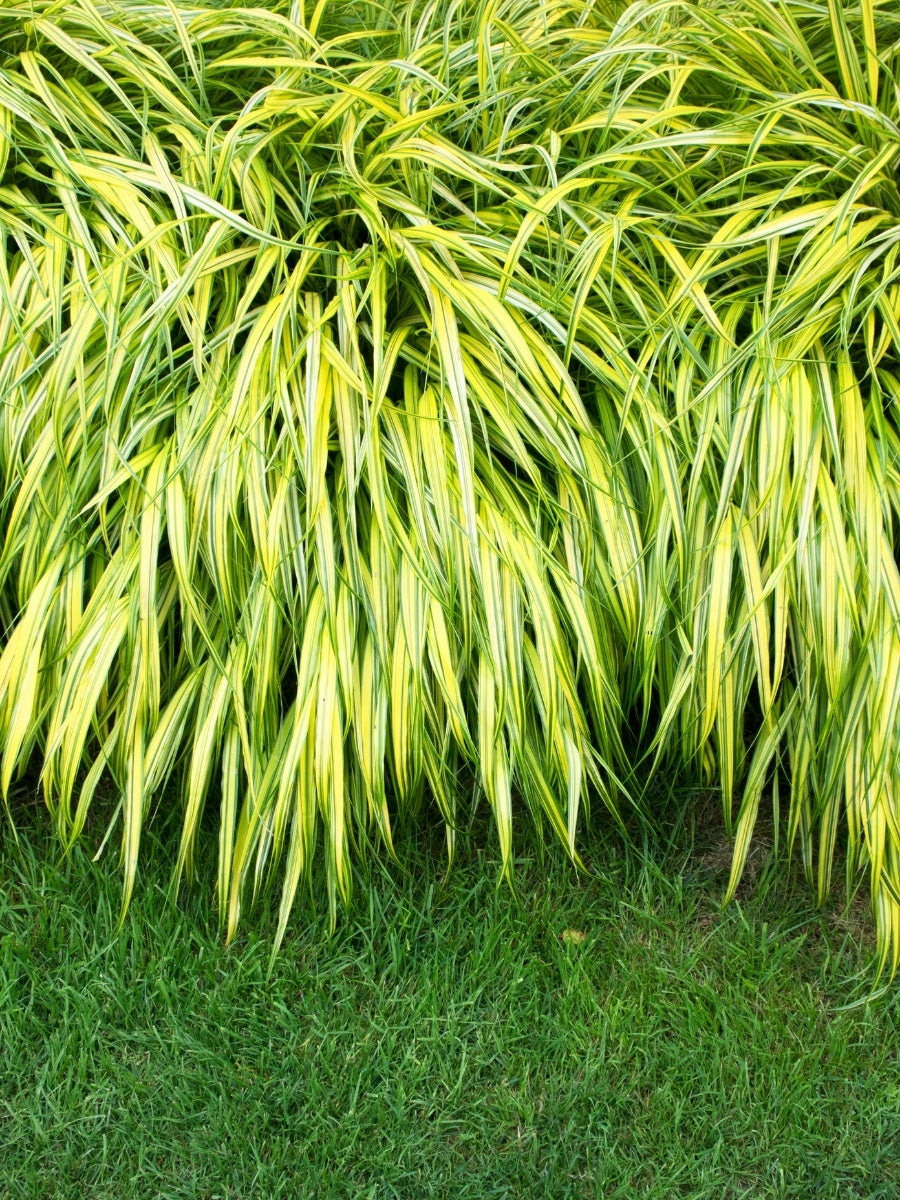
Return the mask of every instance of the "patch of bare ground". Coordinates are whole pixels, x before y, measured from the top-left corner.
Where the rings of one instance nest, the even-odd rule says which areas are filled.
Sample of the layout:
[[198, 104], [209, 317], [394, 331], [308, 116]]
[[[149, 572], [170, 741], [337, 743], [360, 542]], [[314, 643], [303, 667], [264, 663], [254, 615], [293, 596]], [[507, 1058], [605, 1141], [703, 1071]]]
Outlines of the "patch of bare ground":
[[[870, 957], [876, 950], [875, 924], [870, 903], [866, 868], [861, 869], [848, 885], [846, 850], [839, 840], [834, 852], [829, 893], [819, 911], [821, 919], [810, 941], [811, 951], [818, 945], [823, 954], [841, 947], [862, 958]], [[690, 848], [684, 868], [685, 876], [705, 885], [709, 903], [700, 905], [698, 921], [705, 928], [714, 923], [719, 901], [724, 896], [732, 866], [734, 840], [727, 830], [719, 792], [713, 788], [698, 792], [689, 814]], [[806, 880], [799, 851], [795, 849], [790, 861], [786, 861], [787, 810], [780, 811], [777, 826], [771, 809], [761, 808], [753, 832], [744, 868], [734, 896], [740, 904], [747, 904], [768, 885], [808, 897], [810, 910], [817, 906], [814, 887]], [[773, 862], [776, 852], [781, 856], [780, 864]]]

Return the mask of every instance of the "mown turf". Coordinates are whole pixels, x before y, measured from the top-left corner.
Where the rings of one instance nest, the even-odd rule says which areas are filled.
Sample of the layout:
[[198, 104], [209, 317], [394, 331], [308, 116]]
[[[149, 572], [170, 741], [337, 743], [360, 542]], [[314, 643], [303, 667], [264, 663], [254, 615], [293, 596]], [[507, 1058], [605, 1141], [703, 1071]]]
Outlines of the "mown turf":
[[242, 940], [225, 950], [208, 910], [214, 871], [175, 908], [166, 899], [169, 865], [159, 844], [150, 848], [143, 882], [122, 933], [116, 933], [121, 883], [113, 861], [93, 865], [80, 845], [60, 864], [40, 824], [25, 822], [22, 854], [3, 830], [0, 914], [0, 1197], [119, 1198], [380, 1197], [831, 1197], [894, 1198], [900, 1191], [900, 1086], [896, 999], [842, 1011], [864, 951], [852, 914], [812, 912], [805, 887], [790, 888], [777, 870], [758, 895], [719, 910], [715, 848], [622, 855], [614, 843], [592, 845], [591, 876], [576, 878], [554, 852], [545, 865], [519, 861], [517, 898], [495, 888], [496, 868], [470, 840], [446, 882], [438, 849], [428, 864], [408, 850], [416, 871], [376, 874], [332, 939], [321, 920], [300, 912], [268, 978], [273, 913], [261, 912]]

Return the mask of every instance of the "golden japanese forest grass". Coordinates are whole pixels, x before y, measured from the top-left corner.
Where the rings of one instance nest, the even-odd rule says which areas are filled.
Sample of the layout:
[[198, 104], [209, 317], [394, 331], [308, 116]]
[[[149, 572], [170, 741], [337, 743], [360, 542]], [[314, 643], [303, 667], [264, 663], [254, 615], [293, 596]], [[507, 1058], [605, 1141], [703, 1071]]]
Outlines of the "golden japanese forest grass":
[[322, 860], [331, 914], [350, 886], [350, 859], [369, 845], [390, 853], [392, 823], [435, 805], [452, 837], [482, 793], [493, 810], [505, 872], [512, 868], [515, 823], [528, 820], [562, 840], [574, 857], [587, 810], [623, 820], [640, 804], [634, 772], [686, 770], [718, 786], [735, 849], [729, 892], [737, 886], [761, 803], [825, 899], [838, 837], [846, 838], [848, 883], [868, 870], [882, 971], [900, 959], [900, 373], [900, 12], [892, 3], [573, 3], [269, 3], [255, 9], [171, 0], [10, 0], [0, 12], [0, 757], [1, 790], [35, 767], [63, 844], [80, 836], [99, 785], [122, 798], [108, 833], [121, 841], [126, 907], [134, 886], [142, 827], [155, 803], [183, 805], [175, 874], [189, 873], [205, 807], [217, 816], [219, 913], [231, 936], [244, 903], [270, 876], [282, 884], [280, 942], [298, 886]]

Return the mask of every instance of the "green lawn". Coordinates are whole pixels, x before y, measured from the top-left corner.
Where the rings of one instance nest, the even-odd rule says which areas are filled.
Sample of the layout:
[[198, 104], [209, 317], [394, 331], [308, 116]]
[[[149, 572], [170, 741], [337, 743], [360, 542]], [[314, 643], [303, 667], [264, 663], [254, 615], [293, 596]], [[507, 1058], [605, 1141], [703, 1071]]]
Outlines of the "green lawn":
[[410, 870], [377, 871], [330, 939], [323, 919], [300, 906], [269, 978], [274, 913], [264, 903], [227, 950], [209, 914], [215, 864], [201, 864], [199, 884], [174, 907], [165, 897], [170, 866], [163, 841], [149, 844], [142, 879], [122, 933], [116, 934], [122, 880], [113, 858], [94, 866], [81, 845], [60, 865], [39, 821], [24, 818], [22, 855], [2, 826], [0, 912], [0, 1196], [72, 1198], [421, 1197], [835, 1197], [892, 1198], [900, 1194], [900, 1092], [896, 997], [848, 1010], [837, 1008], [863, 988], [867, 927], [855, 909], [814, 912], [804, 884], [791, 885], [782, 870], [759, 870], [756, 889], [722, 911], [718, 905], [728, 860], [713, 838], [625, 854], [615, 840], [587, 843], [589, 875], [576, 877], [554, 849], [545, 865], [523, 857], [517, 868], [517, 895], [496, 887], [494, 854], [470, 834], [448, 879], [437, 842], [430, 857], [400, 842]]

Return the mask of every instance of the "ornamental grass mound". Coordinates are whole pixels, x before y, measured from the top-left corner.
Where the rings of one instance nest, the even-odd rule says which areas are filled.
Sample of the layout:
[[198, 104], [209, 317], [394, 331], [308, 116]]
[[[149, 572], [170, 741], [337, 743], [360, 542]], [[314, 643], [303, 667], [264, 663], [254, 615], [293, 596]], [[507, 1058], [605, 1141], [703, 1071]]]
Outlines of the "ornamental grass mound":
[[249, 898], [271, 882], [281, 887], [280, 944], [298, 887], [321, 879], [332, 920], [349, 891], [353, 855], [392, 852], [392, 828], [425, 807], [444, 819], [449, 850], [480, 795], [492, 809], [505, 874], [521, 821], [563, 842], [575, 860], [585, 820], [655, 816], [635, 778], [682, 771], [719, 789], [734, 852], [728, 895], [737, 887], [761, 804], [824, 901], [838, 840], [846, 844], [847, 885], [868, 872], [882, 972], [900, 959], [900, 264], [900, 14], [895, 5], [714, 0], [705, 3], [513, 2], [187, 4], [186, 0], [6, 0], [0, 29], [0, 788], [35, 770], [63, 845], [79, 838], [100, 788], [120, 799], [106, 836], [120, 840], [126, 908], [135, 883], [142, 827], [159, 806], [181, 812], [174, 876], [189, 875], [205, 808], [218, 827], [218, 912], [230, 938]]

